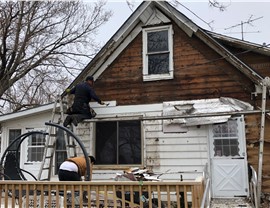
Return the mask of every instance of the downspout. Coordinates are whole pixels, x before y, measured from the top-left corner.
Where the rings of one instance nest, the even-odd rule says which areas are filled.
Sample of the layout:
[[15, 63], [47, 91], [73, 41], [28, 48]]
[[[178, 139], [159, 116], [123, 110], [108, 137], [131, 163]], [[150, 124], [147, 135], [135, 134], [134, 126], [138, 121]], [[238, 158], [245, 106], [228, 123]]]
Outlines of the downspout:
[[266, 101], [267, 87], [269, 87], [270, 85], [270, 79], [269, 77], [265, 77], [262, 81], [262, 98], [261, 117], [261, 126], [260, 131], [259, 148], [259, 152], [258, 171], [258, 180], [257, 195], [258, 199], [257, 201], [259, 206], [260, 206], [261, 200], [261, 195], [262, 179], [263, 161], [264, 145], [264, 141], [265, 125], [266, 107]]

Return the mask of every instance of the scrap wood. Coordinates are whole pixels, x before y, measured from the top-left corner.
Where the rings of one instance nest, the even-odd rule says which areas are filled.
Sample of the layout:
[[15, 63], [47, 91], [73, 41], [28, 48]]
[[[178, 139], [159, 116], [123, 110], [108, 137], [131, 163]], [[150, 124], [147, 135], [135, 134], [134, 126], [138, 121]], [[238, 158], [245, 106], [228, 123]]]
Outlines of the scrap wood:
[[116, 181], [124, 181], [128, 180], [131, 181], [159, 181], [163, 180], [158, 178], [163, 174], [154, 174], [152, 171], [145, 168], [144, 169], [134, 168], [130, 168], [128, 169], [123, 171], [123, 173], [117, 173], [115, 178], [113, 179]]

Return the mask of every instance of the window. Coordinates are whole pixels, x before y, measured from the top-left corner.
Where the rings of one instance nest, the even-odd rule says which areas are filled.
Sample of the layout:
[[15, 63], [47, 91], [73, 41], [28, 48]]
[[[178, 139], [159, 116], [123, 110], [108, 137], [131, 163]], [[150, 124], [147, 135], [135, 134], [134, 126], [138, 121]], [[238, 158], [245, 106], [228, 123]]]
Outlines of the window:
[[230, 120], [226, 123], [220, 124], [215, 124], [213, 127], [214, 147], [214, 156], [240, 156], [239, 152], [238, 129], [238, 125], [237, 120]]
[[[21, 135], [21, 129], [10, 129], [9, 132], [9, 145], [17, 138]], [[18, 146], [20, 142], [21, 141], [16, 141], [15, 144], [14, 143], [10, 149], [11, 150], [12, 150], [16, 151]], [[19, 150], [20, 152], [20, 149]]]
[[144, 81], [158, 80], [165, 79], [173, 79], [173, 61], [172, 32], [172, 25], [152, 28], [147, 28], [143, 30], [143, 75]]
[[141, 125], [140, 121], [120, 121], [116, 122], [96, 122], [96, 164], [109, 165], [142, 164], [141, 147]]
[[57, 132], [56, 137], [57, 135], [56, 143], [55, 160], [55, 173], [58, 173], [59, 168], [62, 163], [63, 162], [64, 162], [67, 157], [67, 153], [65, 139], [64, 131], [62, 129], [58, 129]]
[[44, 152], [45, 139], [45, 135], [41, 134], [33, 134], [29, 136], [28, 143], [28, 152], [27, 161], [30, 162], [38, 161], [42, 161]]

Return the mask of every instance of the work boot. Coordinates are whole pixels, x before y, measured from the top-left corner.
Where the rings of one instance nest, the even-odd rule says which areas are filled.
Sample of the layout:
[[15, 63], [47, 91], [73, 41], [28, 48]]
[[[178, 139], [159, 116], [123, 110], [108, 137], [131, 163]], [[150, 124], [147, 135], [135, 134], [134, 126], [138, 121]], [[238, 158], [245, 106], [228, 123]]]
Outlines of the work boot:
[[71, 124], [72, 120], [71, 116], [68, 115], [65, 120], [63, 124], [64, 126], [65, 127], [66, 127]]
[[77, 126], [79, 122], [77, 118], [75, 117], [77, 116], [73, 116], [72, 121], [72, 122], [74, 125], [74, 126], [78, 127]]

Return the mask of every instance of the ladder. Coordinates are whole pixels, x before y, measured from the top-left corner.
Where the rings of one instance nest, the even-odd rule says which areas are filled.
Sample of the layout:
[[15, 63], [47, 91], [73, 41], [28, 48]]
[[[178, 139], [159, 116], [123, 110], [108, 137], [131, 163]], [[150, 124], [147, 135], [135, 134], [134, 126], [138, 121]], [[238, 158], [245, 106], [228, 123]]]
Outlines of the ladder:
[[[48, 180], [48, 182], [51, 178], [53, 167], [54, 167], [53, 162], [54, 156], [56, 149], [56, 139], [57, 141], [58, 133], [57, 128], [53, 126], [49, 126], [48, 129], [48, 133], [46, 136], [46, 142], [45, 140], [43, 159], [41, 165], [38, 175], [37, 179], [40, 181], [40, 180], [44, 181]], [[55, 102], [53, 107], [51, 121], [49, 121], [53, 123], [62, 124], [63, 126], [64, 118], [64, 104], [68, 104], [62, 100], [61, 96], [58, 96]], [[74, 139], [67, 134], [68, 133], [64, 131], [65, 148], [66, 148], [67, 157], [74, 157], [77, 155], [76, 152], [76, 146]], [[57, 122], [56, 120], [57, 114], [59, 115], [58, 120]], [[71, 127], [71, 132], [72, 130], [72, 125]]]

